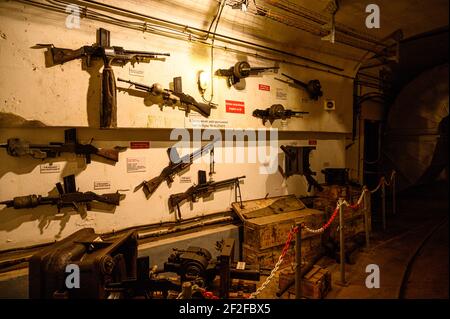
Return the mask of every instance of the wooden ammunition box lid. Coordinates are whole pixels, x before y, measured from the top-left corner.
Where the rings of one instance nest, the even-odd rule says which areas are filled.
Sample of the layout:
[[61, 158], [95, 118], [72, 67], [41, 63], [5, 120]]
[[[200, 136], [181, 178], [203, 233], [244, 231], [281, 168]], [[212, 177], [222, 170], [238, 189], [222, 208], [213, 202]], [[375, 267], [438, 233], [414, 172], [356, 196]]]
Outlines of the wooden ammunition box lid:
[[264, 225], [281, 222], [279, 221], [293, 220], [310, 215], [317, 215], [315, 214], [323, 215], [323, 213], [314, 209], [309, 209], [294, 195], [287, 195], [285, 196], [279, 196], [275, 197], [251, 200], [242, 202], [242, 207], [240, 202], [232, 203], [232, 208], [243, 222], [258, 225]]

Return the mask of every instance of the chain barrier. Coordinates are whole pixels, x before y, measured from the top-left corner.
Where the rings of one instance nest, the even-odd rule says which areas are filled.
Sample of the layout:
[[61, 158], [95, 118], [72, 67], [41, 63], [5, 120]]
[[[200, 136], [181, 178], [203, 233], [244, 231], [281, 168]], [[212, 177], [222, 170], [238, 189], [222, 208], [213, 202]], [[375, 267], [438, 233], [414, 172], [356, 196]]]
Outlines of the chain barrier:
[[[311, 233], [315, 233], [316, 234], [324, 232], [331, 224], [334, 220], [338, 214], [341, 206], [344, 205], [353, 209], [356, 209], [360, 207], [364, 199], [365, 193], [375, 193], [384, 184], [388, 186], [392, 185], [393, 180], [396, 173], [397, 172], [393, 171], [390, 178], [389, 182], [386, 181], [385, 177], [381, 177], [379, 182], [377, 186], [374, 190], [369, 190], [365, 185], [362, 191], [358, 200], [355, 204], [350, 204], [345, 200], [341, 203], [338, 202], [336, 207], [329, 219], [321, 228], [315, 229], [309, 228], [304, 222], [300, 226], [301, 228]], [[278, 271], [284, 259], [286, 254], [290, 247], [293, 237], [293, 235], [299, 231], [299, 226], [293, 226], [290, 232], [289, 232], [287, 240], [279, 257], [277, 262], [269, 275], [261, 286], [247, 298], [251, 299], [256, 298], [267, 286], [270, 283], [274, 276]]]
[[247, 298], [252, 299], [253, 299], [261, 293], [267, 286], [271, 281], [281, 265], [285, 257], [285, 256], [289, 249], [293, 238], [293, 235], [299, 231], [298, 225], [294, 227], [292, 227], [288, 235], [288, 238], [279, 257], [277, 262], [269, 275], [261, 286]]
[[396, 172], [397, 171], [393, 170], [390, 177], [389, 181], [388, 183], [384, 177], [384, 184], [387, 186], [391, 186], [394, 179], [394, 177], [396, 173]]

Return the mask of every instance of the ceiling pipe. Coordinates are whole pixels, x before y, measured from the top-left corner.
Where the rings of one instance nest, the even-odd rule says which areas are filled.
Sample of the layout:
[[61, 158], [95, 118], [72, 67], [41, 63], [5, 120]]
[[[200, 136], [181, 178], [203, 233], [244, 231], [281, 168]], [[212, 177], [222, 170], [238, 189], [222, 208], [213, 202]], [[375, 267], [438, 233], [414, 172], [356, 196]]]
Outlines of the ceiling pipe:
[[[193, 36], [205, 35], [215, 36], [215, 40], [235, 45], [239, 45], [248, 47], [268, 52], [267, 51], [292, 57], [299, 59], [338, 71], [344, 71], [344, 69], [313, 59], [290, 52], [270, 47], [233, 37], [186, 25], [181, 24], [176, 22], [136, 12], [115, 6], [94, 1], [82, 0], [68, 0], [66, 1], [52, 1], [55, 2], [73, 4], [88, 8], [94, 8], [119, 15], [125, 16], [146, 22], [154, 23], [156, 22], [175, 29], [180, 32], [191, 32]], [[26, 0], [18, 0], [16, 1], [28, 3], [34, 1]]]

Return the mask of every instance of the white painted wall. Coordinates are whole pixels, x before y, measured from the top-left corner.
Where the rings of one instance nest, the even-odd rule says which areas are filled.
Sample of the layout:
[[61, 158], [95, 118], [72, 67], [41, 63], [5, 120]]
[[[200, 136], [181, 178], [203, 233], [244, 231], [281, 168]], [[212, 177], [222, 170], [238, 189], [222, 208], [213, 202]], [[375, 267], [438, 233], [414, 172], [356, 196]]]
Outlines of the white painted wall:
[[[174, 76], [183, 76], [183, 90], [200, 100], [200, 95], [196, 88], [196, 71], [209, 69], [209, 51], [206, 47], [82, 19], [81, 29], [68, 30], [64, 27], [65, 16], [13, 2], [1, 2], [0, 7], [0, 32], [5, 35], [0, 38], [0, 112], [12, 113], [29, 120], [38, 120], [51, 127], [44, 128], [12, 128], [5, 122], [0, 129], [0, 141], [4, 143], [8, 137], [20, 137], [36, 144], [63, 140], [63, 129], [54, 127], [80, 127], [79, 140], [86, 143], [93, 137], [95, 145], [101, 147], [128, 146], [130, 141], [151, 141], [150, 150], [128, 150], [120, 154], [120, 161], [114, 166], [94, 161], [85, 168], [83, 160], [69, 155], [56, 159], [63, 167], [61, 174], [40, 174], [40, 161], [28, 158], [13, 158], [0, 149], [0, 201], [27, 194], [46, 195], [63, 176], [75, 173], [80, 191], [93, 190], [93, 181], [111, 181], [111, 191], [127, 188], [126, 198], [114, 212], [90, 211], [83, 219], [78, 213], [65, 210], [58, 216], [54, 207], [41, 207], [29, 210], [0, 209], [0, 250], [46, 242], [65, 237], [82, 227], [94, 227], [98, 233], [174, 219], [173, 214], [169, 214], [167, 200], [170, 194], [186, 190], [192, 184], [180, 184], [178, 176], [170, 189], [164, 183], [148, 201], [141, 191], [133, 193], [133, 188], [143, 180], [156, 176], [168, 163], [166, 149], [175, 142], [169, 139], [170, 128], [191, 127], [182, 112], [168, 107], [161, 110], [149, 100], [118, 91], [118, 122], [120, 128], [116, 130], [97, 130], [101, 64], [87, 71], [82, 69], [82, 61], [72, 61], [61, 66], [45, 67], [44, 50], [29, 48], [37, 43], [54, 43], [57, 47], [75, 48], [95, 42], [95, 31], [99, 26], [111, 30], [111, 44], [133, 49], [166, 52], [172, 53], [165, 62], [157, 61], [136, 66], [145, 73], [143, 78], [129, 75], [129, 66], [114, 68], [115, 75], [148, 84], [159, 82], [168, 87]], [[216, 77], [214, 97], [219, 107], [212, 111], [211, 119], [228, 120], [227, 129], [240, 128], [263, 128], [261, 121], [250, 115], [255, 108], [265, 108], [275, 103], [283, 103], [286, 107], [311, 112], [302, 119], [292, 119], [282, 125], [280, 121], [275, 122], [273, 127], [281, 129], [279, 145], [292, 144], [307, 145], [310, 139], [317, 140], [317, 150], [312, 152], [311, 163], [313, 171], [319, 172], [324, 167], [343, 167], [347, 164], [344, 148], [346, 134], [351, 133], [352, 111], [352, 80], [309, 69], [280, 64], [282, 71], [306, 81], [315, 78], [321, 80], [324, 97], [316, 102], [307, 99], [306, 93], [275, 80], [272, 74], [247, 79], [245, 91], [227, 88], [225, 79]], [[305, 179], [295, 175], [285, 182], [279, 172], [269, 175], [259, 174], [259, 163], [220, 163], [220, 153], [237, 151], [234, 147], [217, 147], [216, 152], [216, 181], [242, 175], [248, 176], [241, 187], [244, 200], [263, 197], [268, 193], [272, 196], [287, 194], [305, 195], [307, 187]], [[161, 1], [126, 1], [111, 1], [111, 3], [132, 9], [139, 7], [142, 12], [204, 27], [200, 20], [210, 21], [197, 11], [205, 8], [198, 1], [190, 14], [188, 9], [171, 7], [171, 12]], [[243, 38], [253, 38], [246, 33], [245, 25], [258, 34], [260, 42], [292, 29], [271, 29], [266, 35], [260, 21], [255, 19], [239, 20], [238, 16], [244, 13], [227, 10], [222, 29], [218, 31]], [[185, 218], [227, 210], [235, 195], [230, 189], [214, 193], [213, 199], [201, 200], [191, 206], [188, 202], [182, 206], [182, 213]], [[301, 47], [300, 41], [287, 48], [345, 66], [351, 66], [353, 62]], [[238, 58], [235, 54], [215, 50], [215, 68], [229, 68]], [[144, 173], [126, 173], [126, 158], [144, 157], [147, 167]], [[225, 113], [225, 99], [244, 101], [246, 109], [245, 115]], [[193, 183], [197, 178], [197, 170], [210, 168], [206, 156], [203, 163], [195, 163], [183, 176], [191, 176]], [[323, 99], [335, 99], [337, 110], [329, 113], [323, 110]], [[276, 87], [286, 88], [288, 95], [288, 101], [276, 100]], [[249, 58], [251, 65], [265, 66], [273, 63]], [[270, 85], [271, 92], [258, 91], [258, 84]], [[237, 20], [242, 21], [242, 29], [232, 23]], [[280, 164], [285, 160], [278, 148]], [[323, 175], [319, 173], [317, 179], [323, 182]], [[305, 35], [305, 44], [312, 40]], [[244, 146], [246, 153], [252, 149]]]

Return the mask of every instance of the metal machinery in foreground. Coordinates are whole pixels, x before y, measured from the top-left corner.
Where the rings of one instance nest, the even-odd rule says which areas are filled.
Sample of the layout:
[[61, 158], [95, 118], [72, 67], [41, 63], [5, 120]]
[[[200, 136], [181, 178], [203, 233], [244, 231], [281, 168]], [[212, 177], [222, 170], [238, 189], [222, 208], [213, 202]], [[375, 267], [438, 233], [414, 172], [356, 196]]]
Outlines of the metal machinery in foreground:
[[[138, 237], [136, 231], [131, 230], [113, 239], [107, 239], [95, 233], [93, 228], [86, 228], [78, 231], [66, 238], [40, 251], [32, 256], [29, 263], [29, 298], [60, 299], [106, 299], [153, 298], [204, 298], [200, 292], [206, 288], [218, 291], [221, 298], [229, 298], [233, 278], [240, 279], [259, 281], [261, 268], [240, 262], [234, 263], [234, 239], [227, 239], [220, 245], [219, 254], [216, 260], [212, 260], [211, 254], [206, 249], [195, 247], [190, 247], [186, 250], [174, 249], [174, 253], [169, 258], [160, 272], [156, 267], [150, 267], [149, 256], [137, 258]], [[192, 294], [181, 293], [187, 285], [192, 288]], [[246, 285], [245, 289], [254, 289], [256, 285]], [[219, 275], [218, 288], [214, 287], [216, 280]], [[245, 288], [240, 287], [241, 292]]]

